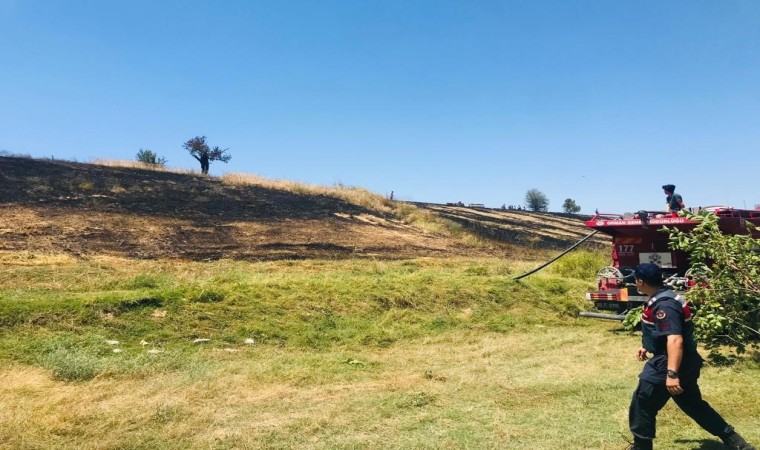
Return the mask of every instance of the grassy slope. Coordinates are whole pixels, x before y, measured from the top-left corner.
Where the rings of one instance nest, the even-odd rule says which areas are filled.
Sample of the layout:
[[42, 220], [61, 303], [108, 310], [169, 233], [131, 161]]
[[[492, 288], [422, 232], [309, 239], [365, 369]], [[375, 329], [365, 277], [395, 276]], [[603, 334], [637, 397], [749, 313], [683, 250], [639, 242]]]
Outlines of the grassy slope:
[[[66, 257], [19, 259], [19, 255], [3, 254], [7, 275], [0, 286], [4, 321], [0, 338], [0, 411], [0, 448], [557, 448], [620, 449], [626, 432], [626, 408], [639, 366], [633, 357], [638, 337], [618, 331], [617, 324], [576, 319], [575, 312], [584, 305], [578, 299], [590, 281], [583, 264], [595, 256], [583, 255], [517, 284], [510, 277], [532, 265], [492, 259], [421, 259], [389, 262], [341, 261], [175, 263], [102, 257], [79, 259]], [[758, 365], [747, 361], [730, 369], [708, 368], [703, 385], [706, 397], [751, 439], [760, 439], [754, 420], [760, 413], [760, 403], [746, 400], [760, 386]], [[669, 406], [662, 415], [661, 449], [713, 448], [704, 433]], [[203, 344], [192, 343], [195, 338], [211, 339]]]

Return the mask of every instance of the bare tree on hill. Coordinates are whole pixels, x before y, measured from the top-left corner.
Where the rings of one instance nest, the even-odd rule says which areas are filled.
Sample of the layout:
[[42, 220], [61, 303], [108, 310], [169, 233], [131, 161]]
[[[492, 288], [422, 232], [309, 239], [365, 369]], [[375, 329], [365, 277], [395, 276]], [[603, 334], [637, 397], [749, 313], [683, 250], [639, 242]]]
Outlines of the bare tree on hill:
[[187, 150], [201, 165], [201, 170], [203, 174], [208, 174], [210, 162], [213, 161], [220, 161], [226, 163], [231, 159], [231, 155], [225, 153], [230, 149], [222, 149], [217, 146], [210, 148], [206, 141], [206, 136], [197, 136], [183, 143], [183, 148]]

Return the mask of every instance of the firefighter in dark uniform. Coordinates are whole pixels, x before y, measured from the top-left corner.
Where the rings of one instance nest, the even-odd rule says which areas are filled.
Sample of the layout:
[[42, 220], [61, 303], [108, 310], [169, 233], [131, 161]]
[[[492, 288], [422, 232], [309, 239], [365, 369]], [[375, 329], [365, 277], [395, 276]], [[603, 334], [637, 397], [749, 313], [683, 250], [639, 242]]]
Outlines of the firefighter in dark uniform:
[[646, 363], [639, 377], [639, 383], [633, 395], [629, 411], [629, 426], [635, 440], [628, 449], [637, 450], [651, 450], [656, 433], [656, 415], [671, 397], [678, 407], [708, 432], [720, 438], [728, 448], [736, 450], [756, 450], [748, 443], [702, 398], [698, 384], [698, 380], [703, 362], [693, 337], [693, 326], [690, 308], [683, 298], [664, 286], [661, 269], [656, 264], [648, 263], [637, 266], [634, 273], [637, 290], [650, 297], [643, 309], [641, 321], [642, 327], [642, 346], [637, 352], [637, 358], [641, 361], [646, 361], [648, 352], [654, 355]]
[[672, 184], [662, 185], [663, 192], [664, 192], [666, 196], [666, 210], [669, 212], [676, 212], [680, 211], [686, 207], [680, 194], [675, 193], [676, 186]]

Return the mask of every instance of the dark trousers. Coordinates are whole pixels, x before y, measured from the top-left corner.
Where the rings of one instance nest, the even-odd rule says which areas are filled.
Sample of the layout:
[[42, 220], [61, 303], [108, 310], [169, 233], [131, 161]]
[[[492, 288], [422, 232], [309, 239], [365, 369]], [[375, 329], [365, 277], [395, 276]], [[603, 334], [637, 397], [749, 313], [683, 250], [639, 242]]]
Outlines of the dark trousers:
[[665, 383], [657, 384], [640, 379], [637, 389], [634, 391], [629, 411], [629, 423], [630, 429], [635, 437], [646, 439], [654, 439], [656, 435], [656, 416], [669, 399], [673, 398], [678, 407], [704, 429], [715, 436], [724, 437], [733, 430], [717, 412], [703, 399], [696, 379], [689, 381], [681, 381], [683, 393], [672, 397], [668, 392]]

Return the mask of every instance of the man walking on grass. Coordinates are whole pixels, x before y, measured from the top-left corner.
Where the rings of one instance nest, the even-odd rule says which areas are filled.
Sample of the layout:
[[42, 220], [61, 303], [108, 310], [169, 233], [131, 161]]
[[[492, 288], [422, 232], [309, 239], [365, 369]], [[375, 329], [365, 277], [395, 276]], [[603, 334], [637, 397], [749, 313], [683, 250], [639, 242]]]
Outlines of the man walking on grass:
[[639, 383], [633, 395], [629, 411], [629, 425], [635, 440], [628, 448], [632, 450], [652, 450], [656, 431], [656, 415], [671, 397], [679, 408], [699, 424], [702, 428], [721, 439], [728, 448], [735, 450], [757, 450], [749, 444], [702, 398], [698, 383], [698, 379], [703, 362], [693, 337], [693, 325], [688, 304], [678, 295], [664, 287], [661, 269], [656, 264], [648, 263], [639, 265], [634, 271], [635, 283], [638, 291], [650, 297], [642, 310], [642, 346], [637, 352], [637, 358], [641, 361], [647, 360], [647, 353], [653, 354], [639, 376]]

